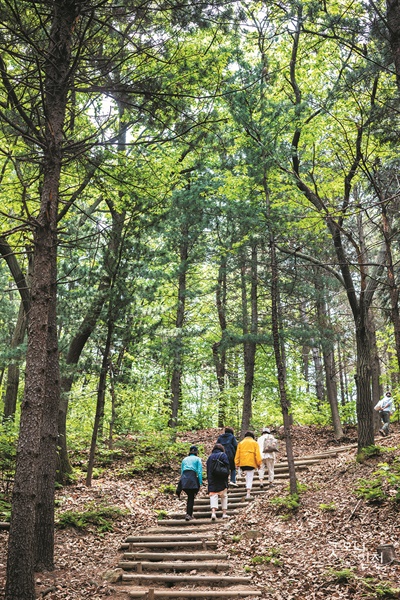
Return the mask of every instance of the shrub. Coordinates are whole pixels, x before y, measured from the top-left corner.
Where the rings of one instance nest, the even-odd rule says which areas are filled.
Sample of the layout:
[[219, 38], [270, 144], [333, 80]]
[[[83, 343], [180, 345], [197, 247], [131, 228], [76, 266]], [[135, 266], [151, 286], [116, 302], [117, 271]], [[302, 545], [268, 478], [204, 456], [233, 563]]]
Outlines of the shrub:
[[77, 529], [84, 530], [94, 528], [98, 532], [104, 532], [113, 531], [113, 522], [123, 515], [128, 513], [128, 510], [121, 510], [119, 507], [103, 505], [96, 507], [91, 502], [83, 512], [75, 511], [66, 511], [58, 516], [57, 525], [61, 528], [73, 527]]
[[352, 569], [346, 568], [345, 569], [339, 570], [330, 569], [327, 574], [329, 578], [333, 578], [335, 582], [342, 584], [344, 583], [348, 583], [350, 580], [355, 578], [355, 575]]
[[378, 464], [378, 468], [373, 474], [373, 478], [369, 479], [359, 479], [354, 491], [357, 496], [362, 498], [371, 503], [380, 503], [384, 501], [389, 500], [396, 502], [400, 502], [400, 460], [396, 458], [391, 464], [385, 463]]
[[321, 503], [319, 506], [319, 508], [323, 511], [329, 512], [333, 512], [337, 510], [337, 508], [334, 502], [331, 502], [327, 504]]

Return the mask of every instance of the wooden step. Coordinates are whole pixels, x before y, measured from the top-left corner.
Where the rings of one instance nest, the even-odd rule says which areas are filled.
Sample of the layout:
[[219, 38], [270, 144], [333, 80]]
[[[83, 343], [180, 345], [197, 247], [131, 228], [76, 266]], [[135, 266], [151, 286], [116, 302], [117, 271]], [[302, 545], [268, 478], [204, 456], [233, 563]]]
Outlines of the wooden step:
[[[243, 499], [234, 499], [240, 501], [230, 501], [230, 496], [228, 491], [228, 504], [232, 510], [238, 510], [246, 506], [246, 503], [241, 500]], [[207, 508], [210, 508], [210, 504], [209, 501], [207, 505], [207, 503], [203, 503], [199, 504], [195, 503], [194, 508], [194, 512], [200, 512]]]
[[205, 533], [199, 534], [178, 534], [175, 532], [172, 534], [166, 534], [163, 530], [162, 532], [157, 528], [154, 533], [155, 534], [151, 534], [140, 536], [136, 536], [130, 535], [126, 537], [125, 542], [142, 542], [175, 541], [197, 541], [210, 538], [214, 535]]
[[218, 542], [214, 540], [200, 540], [198, 541], [166, 541], [164, 542], [122, 543], [120, 547], [121, 550], [127, 550], [131, 551], [142, 548], [147, 549], [156, 548], [154, 549], [181, 548], [203, 549], [205, 550], [208, 548], [217, 546]]
[[201, 518], [189, 521], [183, 519], [167, 519], [159, 521], [158, 524], [161, 527], [179, 526], [183, 527], [188, 526], [194, 526], [198, 527], [209, 526], [211, 522], [210, 518]]
[[218, 589], [209, 590], [177, 590], [155, 588], [150, 590], [140, 589], [130, 589], [128, 592], [129, 597], [134, 598], [143, 598], [148, 600], [152, 600], [156, 598], [201, 598], [205, 599], [224, 598], [231, 599], [253, 597], [261, 597], [262, 594], [260, 590], [250, 589], [251, 588], [243, 589], [217, 590]]
[[240, 576], [203, 575], [205, 576], [193, 575], [189, 574], [185, 575], [166, 575], [146, 574], [146, 575], [134, 573], [135, 574], [122, 574], [122, 582], [128, 582], [133, 581], [136, 583], [146, 583], [151, 581], [161, 583], [181, 584], [184, 583], [206, 585], [218, 585], [247, 584], [252, 580], [248, 577]]
[[124, 570], [133, 570], [140, 574], [145, 570], [152, 570], [163, 571], [169, 570], [180, 571], [193, 570], [200, 571], [198, 570], [209, 571], [226, 571], [230, 569], [229, 563], [212, 561], [214, 562], [196, 562], [180, 561], [176, 560], [176, 561], [167, 562], [137, 561], [121, 561], [118, 565], [118, 567]]
[[[193, 511], [194, 520], [210, 518], [211, 512], [210, 507], [205, 506], [199, 509]], [[234, 513], [241, 508], [248, 506], [248, 503], [244, 503], [239, 506], [239, 508], [235, 508], [228, 503], [228, 507], [227, 512], [231, 517], [233, 512]], [[183, 513], [168, 513], [168, 519], [180, 519], [184, 520], [186, 515]], [[218, 510], [216, 513], [218, 518], [222, 518], [222, 510]]]
[[[239, 497], [234, 497], [234, 495], [233, 495], [237, 488], [233, 488], [229, 487], [228, 492], [229, 502], [234, 505], [240, 504], [242, 501], [243, 494]], [[196, 510], [197, 505], [198, 506], [205, 506], [203, 505], [209, 506], [210, 504], [210, 500], [208, 496], [206, 497], [202, 497], [196, 498], [194, 506]]]
[[221, 554], [202, 552], [192, 552], [188, 553], [178, 552], [171, 553], [167, 552], [160, 553], [152, 552], [127, 552], [123, 554], [123, 560], [130, 561], [134, 560], [155, 561], [170, 561], [174, 560], [189, 561], [211, 561], [224, 560], [228, 559], [229, 554]]

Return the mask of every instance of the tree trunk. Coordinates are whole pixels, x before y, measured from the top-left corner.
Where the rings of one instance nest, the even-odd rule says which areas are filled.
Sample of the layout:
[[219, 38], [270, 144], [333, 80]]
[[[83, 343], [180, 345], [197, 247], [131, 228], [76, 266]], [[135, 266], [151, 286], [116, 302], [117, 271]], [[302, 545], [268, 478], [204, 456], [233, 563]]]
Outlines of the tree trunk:
[[[385, 202], [381, 202], [382, 210], [383, 233], [385, 238], [386, 252], [387, 282], [389, 291], [391, 308], [391, 319], [393, 326], [394, 332], [395, 346], [397, 358], [397, 362], [400, 370], [400, 318], [398, 302], [399, 298], [399, 292], [397, 284], [392, 252], [392, 238], [393, 236], [391, 224], [389, 220], [385, 204]], [[399, 19], [400, 17], [400, 9], [399, 11]]]
[[244, 367], [245, 377], [243, 395], [243, 403], [241, 429], [241, 437], [243, 437], [245, 432], [250, 428], [252, 416], [252, 396], [255, 366], [256, 346], [256, 336], [258, 328], [258, 311], [257, 292], [258, 288], [257, 281], [257, 270], [258, 264], [257, 249], [257, 245], [253, 244], [252, 248], [251, 263], [251, 322], [249, 327], [248, 320], [246, 283], [246, 266], [244, 256], [241, 271], [242, 297], [243, 327], [243, 331], [244, 341], [243, 345]]
[[[60, 393], [60, 382], [58, 372], [58, 359], [56, 315], [57, 231], [57, 218], [62, 155], [63, 132], [70, 71], [70, 58], [72, 29], [78, 13], [76, 2], [54, 1], [52, 23], [49, 35], [49, 45], [45, 64], [44, 99], [46, 120], [42, 183], [39, 213], [34, 223], [34, 251], [30, 311], [29, 309], [25, 391], [21, 411], [21, 418], [12, 504], [12, 512], [9, 537], [5, 600], [35, 600], [34, 570], [36, 560], [43, 561], [48, 569], [52, 569], [54, 541], [53, 536], [56, 441], [54, 433]], [[43, 530], [50, 525], [50, 537], [47, 541], [50, 547], [46, 549], [46, 556], [41, 556], [41, 546], [36, 543], [35, 534]]]
[[[304, 379], [306, 383], [306, 392], [309, 393], [310, 385], [309, 376], [310, 366], [309, 368], [310, 358], [310, 346], [307, 344], [302, 344], [302, 363], [303, 373]], [[300, 309], [301, 313], [301, 319], [303, 323], [307, 323], [307, 318], [304, 303], [301, 303]]]
[[[372, 310], [369, 310], [369, 331], [371, 347], [371, 377], [372, 405], [375, 406], [383, 395], [383, 388], [380, 382], [380, 377], [381, 373], [379, 355], [377, 345], [375, 319]], [[377, 411], [373, 411], [374, 430], [376, 434], [379, 431], [381, 424], [379, 413]]]
[[[7, 384], [4, 401], [4, 412], [3, 414], [5, 419], [14, 418], [16, 407], [19, 384], [19, 362], [18, 358], [14, 356], [10, 362], [7, 369]], [[11, 343], [11, 349], [15, 351], [23, 343], [26, 329], [26, 318], [24, 308], [21, 301], [17, 321]]]
[[386, 12], [387, 20], [387, 25], [389, 33], [389, 40], [392, 52], [395, 69], [397, 86], [400, 90], [400, 5], [398, 0], [386, 0], [387, 14]]
[[170, 398], [171, 396], [169, 427], [176, 427], [178, 423], [178, 418], [181, 402], [182, 355], [182, 330], [185, 317], [186, 295], [186, 279], [188, 264], [188, 256], [189, 250], [187, 226], [185, 224], [182, 230], [182, 241], [180, 245], [180, 266], [178, 280], [178, 299], [175, 325], [177, 334], [173, 344], [173, 366], [170, 387]]
[[343, 438], [343, 432], [338, 408], [337, 389], [334, 355], [333, 331], [330, 321], [323, 290], [319, 283], [316, 281], [317, 297], [317, 312], [319, 329], [322, 335], [322, 350], [325, 375], [326, 389], [327, 397], [330, 407], [335, 439], [339, 440]]
[[278, 303], [279, 293], [279, 284], [274, 234], [270, 231], [270, 249], [271, 271], [271, 308], [272, 330], [273, 343], [279, 390], [281, 407], [283, 419], [284, 435], [289, 473], [290, 493], [297, 494], [297, 480], [295, 471], [293, 449], [291, 435], [291, 420], [289, 412], [289, 404], [287, 396], [285, 374], [285, 370], [281, 354], [281, 335], [279, 321], [279, 308]]
[[[64, 372], [61, 381], [61, 398], [58, 419], [58, 483], [65, 483], [66, 475], [72, 471], [68, 455], [66, 426], [69, 398], [73, 383], [76, 368], [85, 345], [95, 328], [106, 300], [110, 292], [111, 283], [118, 269], [120, 252], [123, 241], [122, 235], [126, 213], [116, 211], [113, 206], [109, 204], [112, 219], [112, 223], [108, 246], [105, 256], [104, 265], [105, 271], [100, 280], [96, 294], [78, 330], [70, 342], [65, 362]], [[120, 141], [120, 146], [123, 147], [123, 141]], [[122, 139], [126, 140], [123, 134]]]
[[324, 401], [325, 395], [324, 383], [323, 370], [323, 366], [321, 361], [320, 350], [317, 346], [313, 346], [312, 351], [313, 360], [314, 364], [315, 376], [316, 396], [318, 400], [318, 406], [319, 408]]
[[221, 261], [218, 273], [218, 282], [216, 290], [216, 304], [221, 334], [221, 340], [213, 344], [213, 355], [216, 372], [219, 391], [218, 408], [218, 427], [224, 427], [226, 419], [226, 406], [224, 393], [225, 387], [226, 363], [226, 348], [224, 342], [226, 330], [226, 270], [227, 268], [226, 257], [224, 256]]
[[107, 374], [109, 362], [109, 357], [114, 327], [114, 322], [111, 316], [112, 311], [111, 306], [112, 301], [110, 298], [110, 309], [108, 317], [108, 323], [107, 336], [103, 356], [98, 386], [96, 410], [91, 442], [86, 481], [86, 486], [91, 488], [92, 482], [92, 477], [99, 429], [104, 417], [105, 398]]
[[341, 346], [340, 339], [337, 344], [338, 367], [340, 386], [341, 403], [343, 407], [347, 403], [348, 399], [347, 390], [347, 382], [345, 376], [345, 370], [346, 366], [342, 357]]
[[356, 325], [357, 363], [357, 370], [355, 378], [357, 390], [357, 406], [358, 428], [358, 450], [370, 446], [374, 444], [374, 435], [373, 410], [371, 392], [371, 361], [370, 338], [366, 323], [366, 317], [363, 313], [362, 307]]

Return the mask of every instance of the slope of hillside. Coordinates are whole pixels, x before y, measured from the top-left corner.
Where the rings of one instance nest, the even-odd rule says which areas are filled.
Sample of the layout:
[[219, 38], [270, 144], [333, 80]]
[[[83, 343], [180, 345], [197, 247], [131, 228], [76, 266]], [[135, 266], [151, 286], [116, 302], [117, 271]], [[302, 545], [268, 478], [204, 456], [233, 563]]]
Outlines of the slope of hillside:
[[[395, 494], [399, 492], [399, 479], [391, 481], [384, 477], [382, 487], [389, 499], [379, 503], [370, 503], [356, 496], [354, 491], [360, 479], [372, 480], [379, 464], [386, 463], [393, 469], [399, 460], [400, 426], [394, 425], [391, 437], [377, 439], [376, 443], [388, 449], [362, 463], [355, 462], [355, 450], [340, 453], [337, 458], [328, 459], [298, 474], [301, 490], [299, 507], [293, 511], [270, 504], [274, 498], [287, 498], [287, 482], [279, 482], [220, 528], [220, 549], [228, 553], [235, 574], [250, 574], [265, 598], [303, 600], [322, 598], [339, 599], [400, 598], [400, 568], [397, 560], [389, 565], [381, 565], [376, 554], [380, 544], [392, 544], [399, 559], [399, 503], [394, 501]], [[184, 511], [184, 503], [161, 491], [163, 484], [177, 484], [179, 465], [174, 464], [170, 472], [137, 476], [129, 480], [114, 479], [112, 468], [104, 478], [95, 480], [92, 489], [80, 484], [66, 488], [58, 494], [58, 511], [83, 510], [104, 505], [117, 506], [126, 512], [115, 520], [113, 532], [82, 531], [71, 528], [56, 530], [56, 569], [50, 573], [36, 574], [37, 596], [49, 600], [100, 600], [106, 598], [127, 599], [126, 589], [118, 582], [113, 582], [113, 573], [120, 557], [119, 548], [122, 541], [129, 533], [141, 532], [147, 527], [155, 525], [160, 511]], [[296, 427], [292, 428], [296, 456], [301, 456], [336, 446], [330, 428]], [[201, 444], [204, 449], [203, 459], [211, 449], [219, 429], [185, 433], [181, 438], [184, 442]], [[1, 532], [0, 586], [4, 589], [7, 533]], [[355, 442], [355, 432], [350, 430], [344, 444]]]

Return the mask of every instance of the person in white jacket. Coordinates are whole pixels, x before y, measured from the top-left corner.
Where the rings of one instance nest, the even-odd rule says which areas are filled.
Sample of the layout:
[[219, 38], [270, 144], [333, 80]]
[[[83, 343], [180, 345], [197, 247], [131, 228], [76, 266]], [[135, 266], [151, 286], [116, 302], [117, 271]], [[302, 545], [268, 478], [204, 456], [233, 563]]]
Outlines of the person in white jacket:
[[386, 436], [389, 434], [390, 418], [394, 411], [393, 399], [390, 391], [387, 391], [384, 397], [375, 405], [374, 409], [379, 412], [380, 417], [383, 424], [382, 428], [379, 431], [382, 436]]
[[[265, 427], [262, 430], [262, 435], [258, 438], [257, 442], [259, 446], [262, 458], [262, 464], [258, 471], [260, 484], [260, 488], [263, 488], [264, 484], [264, 478], [265, 470], [267, 467], [269, 483], [272, 485], [274, 481], [274, 468], [276, 457], [276, 453], [278, 450], [278, 443], [276, 438], [271, 433], [269, 428]], [[272, 451], [265, 451], [268, 446], [275, 446], [276, 450]]]

